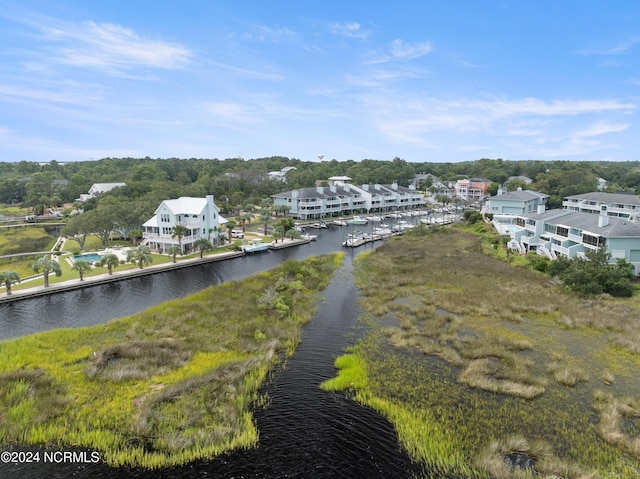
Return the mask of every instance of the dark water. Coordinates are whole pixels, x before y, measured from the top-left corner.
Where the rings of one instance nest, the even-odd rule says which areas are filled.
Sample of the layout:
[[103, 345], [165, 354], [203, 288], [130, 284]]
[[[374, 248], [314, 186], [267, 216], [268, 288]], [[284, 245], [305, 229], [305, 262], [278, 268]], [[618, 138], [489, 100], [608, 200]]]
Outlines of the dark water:
[[[50, 478], [248, 478], [409, 478], [421, 471], [399, 448], [396, 435], [389, 423], [369, 409], [361, 407], [342, 395], [323, 391], [318, 387], [321, 382], [335, 375], [334, 360], [356, 338], [358, 310], [352, 272], [352, 257], [371, 245], [348, 251], [344, 266], [336, 272], [313, 319], [303, 330], [302, 341], [294, 357], [274, 373], [265, 390], [271, 400], [268, 407], [254, 412], [260, 435], [260, 443], [257, 448], [241, 451], [210, 461], [197, 461], [181, 467], [154, 471], [144, 471], [110, 468], [102, 464], [0, 464], [0, 478]], [[64, 326], [71, 327], [98, 323], [143, 309], [168, 299], [180, 297], [213, 284], [238, 279], [275, 266], [288, 257], [301, 258], [339, 250], [345, 231], [321, 231], [317, 242], [304, 246], [185, 269], [54, 296], [49, 298], [3, 305], [0, 314], [2, 329], [11, 324], [12, 337], [33, 331]]]
[[[209, 286], [244, 278], [275, 267], [288, 258], [301, 259], [342, 250], [341, 243], [348, 228], [337, 228], [322, 230], [313, 230], [319, 240], [308, 244], [282, 250], [259, 253], [238, 258], [151, 275], [32, 299], [0, 304], [0, 340], [27, 335], [40, 331], [58, 328], [71, 328], [105, 323], [111, 319], [126, 316], [172, 299], [183, 297], [201, 290]], [[373, 246], [369, 244], [346, 252], [351, 255]]]

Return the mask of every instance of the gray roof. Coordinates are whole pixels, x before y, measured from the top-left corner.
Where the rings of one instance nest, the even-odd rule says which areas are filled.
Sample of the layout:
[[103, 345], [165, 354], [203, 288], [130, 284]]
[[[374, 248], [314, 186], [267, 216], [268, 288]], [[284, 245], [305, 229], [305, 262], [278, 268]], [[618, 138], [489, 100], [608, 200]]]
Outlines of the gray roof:
[[536, 199], [541, 198], [548, 198], [548, 195], [531, 190], [519, 190], [491, 197], [490, 200], [506, 200], [523, 201], [527, 201]]
[[[550, 209], [552, 210], [547, 210], [542, 213], [530, 213], [519, 215], [517, 215], [528, 219], [539, 220], [544, 220], [546, 221], [560, 216], [564, 216], [573, 212], [563, 209]], [[594, 216], [593, 213], [589, 215]]]
[[599, 202], [607, 204], [617, 203], [631, 205], [640, 205], [640, 199], [637, 195], [631, 194], [615, 193], [593, 192], [589, 192], [589, 193], [567, 196], [566, 199], [573, 199], [593, 201]]
[[[347, 185], [345, 186], [335, 186], [335, 193], [330, 189], [331, 187], [325, 186], [323, 193], [319, 192], [317, 188], [301, 188], [296, 190], [288, 191], [272, 195], [272, 197], [287, 198], [292, 198], [293, 191], [297, 191], [300, 199], [321, 198], [333, 197], [334, 196], [345, 197], [357, 195], [361, 194], [361, 187], [354, 185]], [[383, 194], [386, 192], [409, 194], [416, 194], [421, 193], [416, 190], [401, 186], [397, 186], [397, 188], [392, 188], [392, 185], [379, 185], [381, 189], [376, 189], [373, 185], [369, 185], [368, 193], [375, 194]], [[346, 187], [350, 188], [347, 191]]]
[[600, 227], [598, 226], [599, 216], [591, 213], [574, 212], [570, 212], [570, 214], [547, 221], [550, 224], [559, 225], [578, 229], [605, 237], [640, 237], [640, 223], [631, 222], [628, 219], [615, 217], [607, 217], [609, 225]]

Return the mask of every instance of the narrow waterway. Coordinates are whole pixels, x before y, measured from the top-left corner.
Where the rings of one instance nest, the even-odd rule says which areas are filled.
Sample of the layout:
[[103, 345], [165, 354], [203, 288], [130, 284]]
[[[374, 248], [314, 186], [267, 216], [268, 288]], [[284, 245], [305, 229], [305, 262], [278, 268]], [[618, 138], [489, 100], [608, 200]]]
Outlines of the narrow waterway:
[[[244, 278], [275, 267], [288, 258], [301, 259], [342, 250], [341, 243], [344, 239], [346, 228], [315, 230], [318, 240], [308, 244], [281, 250], [258, 253], [234, 259], [211, 263], [110, 283], [92, 286], [87, 288], [30, 299], [0, 304], [0, 340], [17, 337], [57, 328], [72, 328], [106, 323], [110, 319], [127, 316], [169, 300], [184, 297], [199, 291], [209, 286]], [[355, 254], [373, 245], [364, 245], [355, 251], [349, 249], [348, 254]]]
[[[256, 448], [237, 452], [212, 461], [198, 461], [178, 468], [150, 471], [113, 469], [101, 464], [0, 464], [0, 477], [33, 479], [48, 478], [198, 478], [208, 477], [225, 478], [410, 478], [420, 471], [400, 449], [393, 428], [385, 419], [339, 394], [322, 391], [318, 385], [335, 374], [334, 361], [358, 336], [358, 308], [351, 261], [355, 255], [374, 246], [369, 245], [355, 250], [349, 248], [344, 264], [334, 275], [314, 318], [303, 330], [302, 341], [293, 358], [275, 372], [265, 390], [270, 399], [268, 407], [254, 412], [260, 435], [260, 445]], [[288, 257], [299, 259], [341, 249], [344, 230], [322, 230], [317, 242], [304, 246], [175, 271], [49, 297], [4, 305], [1, 318], [3, 330], [6, 324], [13, 324], [14, 336], [57, 327], [74, 327], [103, 322], [110, 319], [107, 309], [115, 317], [126, 315], [168, 299], [184, 296], [210, 285], [241, 278], [273, 267]], [[14, 314], [13, 321], [7, 321], [7, 308]]]

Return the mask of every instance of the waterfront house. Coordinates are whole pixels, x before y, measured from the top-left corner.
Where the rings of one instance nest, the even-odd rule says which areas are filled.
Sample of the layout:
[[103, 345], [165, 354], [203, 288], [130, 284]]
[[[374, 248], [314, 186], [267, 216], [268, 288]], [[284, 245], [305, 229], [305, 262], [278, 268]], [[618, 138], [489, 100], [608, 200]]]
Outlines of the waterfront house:
[[[153, 217], [143, 224], [143, 243], [153, 249], [164, 253], [169, 247], [182, 244], [183, 252], [189, 252], [194, 250], [193, 243], [202, 237], [216, 244], [220, 235], [224, 234], [222, 230], [227, 220], [221, 217], [218, 208], [215, 204], [213, 195], [207, 195], [206, 198], [188, 197], [181, 197], [177, 199], [164, 200], [156, 210]], [[173, 237], [173, 228], [178, 225], [187, 228], [187, 234], [180, 239]]]

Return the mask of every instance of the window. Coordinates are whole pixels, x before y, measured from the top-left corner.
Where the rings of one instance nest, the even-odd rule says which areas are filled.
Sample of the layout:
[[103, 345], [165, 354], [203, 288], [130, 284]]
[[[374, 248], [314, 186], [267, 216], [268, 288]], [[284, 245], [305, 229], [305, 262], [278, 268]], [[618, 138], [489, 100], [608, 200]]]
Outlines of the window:
[[170, 222], [170, 215], [168, 214], [161, 214], [160, 217], [161, 222], [165, 222], [166, 223]]
[[582, 237], [582, 241], [584, 244], [599, 247], [604, 245], [604, 238], [600, 236], [595, 236], [587, 234], [583, 234]]
[[568, 237], [568, 228], [559, 226], [556, 229], [556, 234], [564, 237]]

